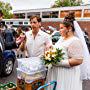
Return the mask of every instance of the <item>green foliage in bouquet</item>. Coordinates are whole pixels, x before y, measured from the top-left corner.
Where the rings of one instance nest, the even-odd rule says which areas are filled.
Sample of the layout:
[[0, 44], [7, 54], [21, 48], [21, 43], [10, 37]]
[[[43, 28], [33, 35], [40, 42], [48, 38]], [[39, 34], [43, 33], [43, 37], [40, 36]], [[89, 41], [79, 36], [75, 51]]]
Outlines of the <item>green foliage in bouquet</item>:
[[42, 58], [44, 62], [45, 65], [53, 64], [57, 64], [59, 62], [65, 58], [63, 58], [64, 52], [63, 54], [62, 49], [56, 48], [50, 48], [49, 50], [45, 52], [44, 56]]

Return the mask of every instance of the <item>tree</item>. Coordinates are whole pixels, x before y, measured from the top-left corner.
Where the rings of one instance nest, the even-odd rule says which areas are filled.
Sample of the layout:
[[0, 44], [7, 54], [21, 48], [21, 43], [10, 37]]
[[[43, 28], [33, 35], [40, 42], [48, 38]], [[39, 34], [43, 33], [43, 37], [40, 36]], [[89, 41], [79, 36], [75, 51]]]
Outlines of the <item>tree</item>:
[[0, 1], [0, 10], [2, 10], [3, 14], [3, 18], [5, 19], [9, 19], [13, 17], [13, 14], [11, 13], [12, 7], [9, 2], [8, 4], [7, 2], [5, 3], [2, 1]]
[[54, 4], [54, 5], [51, 6], [52, 8], [59, 7], [72, 6], [80, 6], [81, 2], [82, 1], [70, 0], [56, 0]]

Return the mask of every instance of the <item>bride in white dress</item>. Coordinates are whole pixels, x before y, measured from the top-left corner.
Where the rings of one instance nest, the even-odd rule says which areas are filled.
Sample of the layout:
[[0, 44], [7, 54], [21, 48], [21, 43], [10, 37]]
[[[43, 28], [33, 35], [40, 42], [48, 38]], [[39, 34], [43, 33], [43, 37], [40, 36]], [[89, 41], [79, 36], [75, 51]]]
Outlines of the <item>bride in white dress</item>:
[[[74, 28], [70, 20], [70, 23], [69, 20], [67, 21], [63, 21], [65, 22], [60, 23], [60, 31], [61, 37], [59, 41], [57, 42], [55, 46], [58, 48], [62, 48], [63, 46], [65, 53], [65, 59], [60, 62], [52, 67], [51, 70], [48, 71], [47, 78], [47, 82], [49, 82], [55, 80], [57, 81], [57, 85], [56, 90], [82, 90], [82, 81], [80, 77], [80, 65], [82, 64], [83, 60], [83, 47], [81, 42], [79, 38], [74, 35]], [[52, 87], [49, 87], [48, 90], [52, 90]], [[69, 19], [73, 21], [75, 19]]]

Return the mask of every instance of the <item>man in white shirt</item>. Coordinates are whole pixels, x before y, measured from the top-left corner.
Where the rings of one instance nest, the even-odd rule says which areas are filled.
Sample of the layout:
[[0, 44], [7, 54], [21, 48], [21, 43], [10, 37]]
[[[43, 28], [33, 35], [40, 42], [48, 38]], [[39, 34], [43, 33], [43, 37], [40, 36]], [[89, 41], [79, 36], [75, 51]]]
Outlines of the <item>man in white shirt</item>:
[[41, 57], [44, 53], [44, 51], [51, 47], [52, 43], [52, 42], [49, 35], [46, 33], [42, 31], [41, 32], [40, 26], [41, 28], [41, 18], [37, 16], [32, 16], [30, 19], [30, 23], [32, 30], [26, 33], [26, 39], [27, 37], [26, 42], [26, 46], [25, 44], [26, 48], [26, 51], [28, 52], [25, 52], [26, 56], [31, 57]]

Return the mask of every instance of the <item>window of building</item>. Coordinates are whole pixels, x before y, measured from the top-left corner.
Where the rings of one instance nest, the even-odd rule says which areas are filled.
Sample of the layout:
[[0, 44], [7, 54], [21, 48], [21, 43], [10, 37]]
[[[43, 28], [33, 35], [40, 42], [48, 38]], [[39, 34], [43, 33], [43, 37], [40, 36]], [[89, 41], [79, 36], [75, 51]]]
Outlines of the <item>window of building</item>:
[[25, 17], [25, 13], [21, 13], [20, 15], [19, 13], [19, 18], [20, 18], [24, 19]]
[[19, 24], [23, 24], [23, 22], [19, 22]]
[[28, 24], [28, 22], [24, 22], [24, 24]]
[[19, 22], [15, 21], [12, 23], [15, 25], [19, 25]]
[[60, 12], [56, 11], [49, 11], [47, 12], [42, 12], [42, 18], [58, 18], [58, 13]]
[[[80, 18], [81, 18], [82, 12], [82, 10], [73, 10], [71, 11], [75, 12], [75, 17]], [[62, 18], [64, 18], [67, 14], [69, 11], [70, 10], [66, 11], [61, 11], [60, 16]]]
[[67, 15], [68, 11], [61, 11], [60, 14], [60, 18], [63, 18]]
[[10, 24], [10, 22], [6, 22], [6, 24]]
[[17, 13], [19, 14], [14, 14], [15, 19], [16, 18], [19, 18], [24, 19], [25, 17], [25, 13]]
[[13, 24], [13, 22], [10, 22], [10, 24]]
[[90, 17], [90, 9], [85, 9], [84, 12], [84, 17]]
[[14, 13], [13, 18], [15, 18], [15, 19], [19, 17], [19, 14], [15, 14]]
[[40, 12], [29, 12], [31, 13], [27, 13], [27, 17], [28, 19], [32, 16], [36, 16], [34, 15], [39, 16], [40, 16]]

